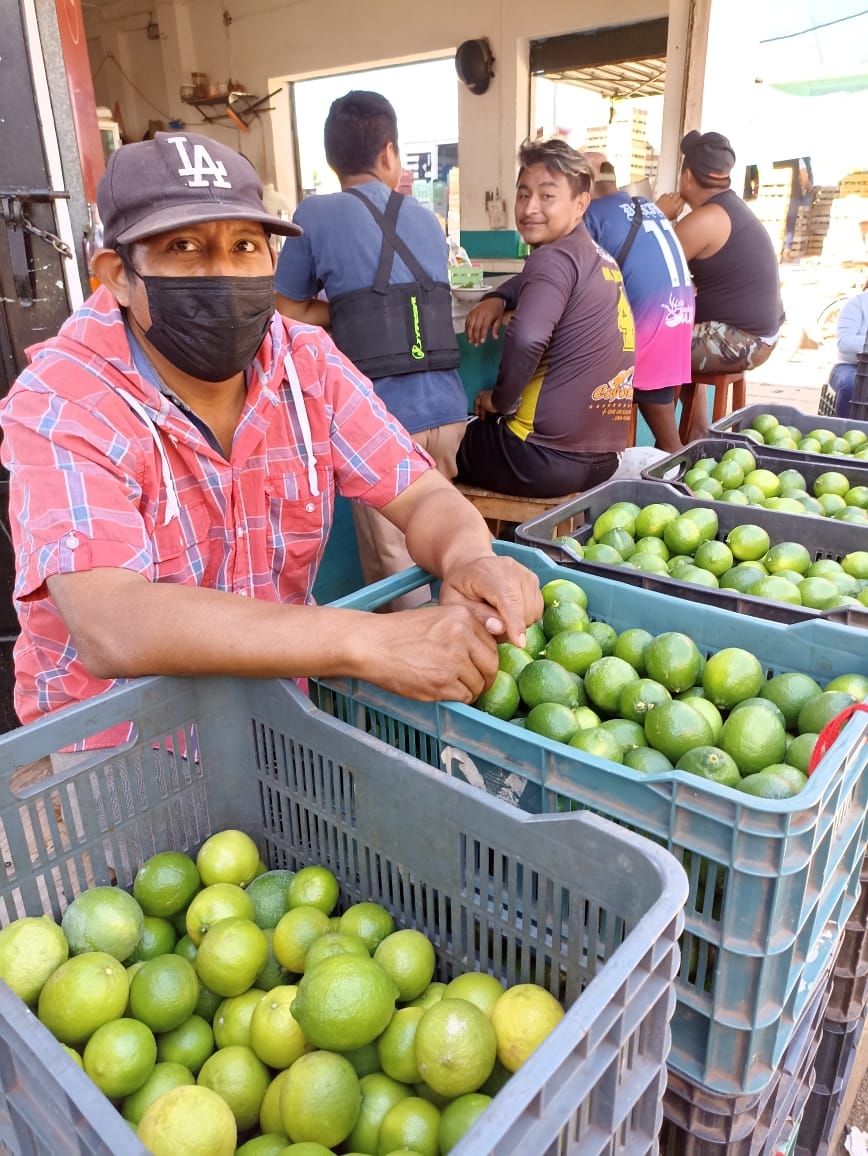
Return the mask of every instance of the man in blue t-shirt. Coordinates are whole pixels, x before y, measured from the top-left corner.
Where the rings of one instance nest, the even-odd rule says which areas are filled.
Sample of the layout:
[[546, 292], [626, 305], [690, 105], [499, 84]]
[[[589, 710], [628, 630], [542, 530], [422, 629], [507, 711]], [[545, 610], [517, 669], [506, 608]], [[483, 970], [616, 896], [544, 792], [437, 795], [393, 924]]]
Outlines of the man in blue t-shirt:
[[[331, 305], [348, 294], [359, 294], [361, 302], [374, 285], [385, 237], [380, 224], [360, 197], [384, 215], [402, 174], [395, 111], [383, 95], [354, 90], [332, 104], [324, 129], [326, 158], [342, 184], [340, 193], [305, 198], [292, 218], [305, 232], [281, 250], [275, 276], [277, 307], [286, 317], [332, 329]], [[456, 455], [467, 421], [467, 397], [456, 368], [408, 372], [404, 365], [397, 372], [372, 378], [374, 391], [448, 479], [456, 475]], [[443, 283], [448, 305], [448, 247], [436, 215], [410, 197], [404, 197], [395, 222], [396, 233], [433, 282]], [[372, 582], [413, 565], [399, 531], [373, 509], [352, 503], [364, 580]], [[389, 274], [390, 286], [418, 280], [396, 250]], [[334, 341], [352, 358], [353, 352], [343, 346], [338, 325], [333, 328]], [[375, 347], [381, 326], [372, 324], [368, 345]], [[452, 331], [447, 335], [454, 348], [453, 366], [458, 364], [457, 342]], [[418, 600], [419, 592], [399, 604], [405, 606]], [[317, 298], [323, 289], [328, 301]]]

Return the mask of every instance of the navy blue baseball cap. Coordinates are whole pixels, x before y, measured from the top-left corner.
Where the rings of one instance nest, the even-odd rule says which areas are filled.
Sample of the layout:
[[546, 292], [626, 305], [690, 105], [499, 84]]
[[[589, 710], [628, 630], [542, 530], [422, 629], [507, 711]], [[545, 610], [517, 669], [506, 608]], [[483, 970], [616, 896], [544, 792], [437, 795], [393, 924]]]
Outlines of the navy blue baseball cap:
[[712, 132], [701, 134], [695, 129], [685, 135], [681, 142], [680, 149], [688, 166], [694, 173], [713, 178], [723, 178], [728, 177], [735, 163], [735, 153], [728, 139], [720, 133]]
[[125, 145], [112, 153], [97, 189], [97, 207], [103, 227], [103, 245], [109, 249], [194, 223], [224, 220], [243, 220], [261, 223], [268, 232], [286, 236], [301, 235], [301, 227], [268, 213], [263, 203], [261, 182], [251, 163], [233, 149], [201, 135], [180, 131], [156, 133], [154, 139]]

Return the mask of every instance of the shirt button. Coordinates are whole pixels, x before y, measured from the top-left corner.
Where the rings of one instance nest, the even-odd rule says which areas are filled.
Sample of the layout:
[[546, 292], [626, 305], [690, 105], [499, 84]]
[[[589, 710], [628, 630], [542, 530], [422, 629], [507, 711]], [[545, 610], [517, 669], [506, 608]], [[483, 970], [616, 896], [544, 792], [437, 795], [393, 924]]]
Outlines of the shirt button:
[[236, 536], [241, 539], [245, 533], [244, 526], [239, 526], [236, 531]]
[[246, 597], [248, 593], [246, 589], [242, 589], [238, 591], [239, 595], [243, 597]]
[[316, 507], [314, 503], [308, 502], [305, 507], [306, 512], [311, 513], [315, 512]]
[[66, 547], [71, 550], [75, 550], [80, 544], [78, 537], [74, 534], [69, 534], [64, 541]]

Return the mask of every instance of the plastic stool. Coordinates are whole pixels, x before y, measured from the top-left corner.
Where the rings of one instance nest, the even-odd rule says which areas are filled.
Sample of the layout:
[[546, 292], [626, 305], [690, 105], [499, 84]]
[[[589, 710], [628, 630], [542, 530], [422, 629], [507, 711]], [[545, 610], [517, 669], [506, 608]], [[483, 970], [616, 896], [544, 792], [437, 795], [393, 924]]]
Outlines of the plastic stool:
[[[499, 536], [505, 524], [520, 524], [578, 496], [578, 492], [555, 497], [521, 497], [504, 494], [455, 482], [456, 487], [473, 505], [480, 512], [494, 537]], [[569, 532], [573, 527], [571, 518], [567, 518], [564, 523], [559, 524], [556, 529], [557, 534]]]
[[[746, 383], [744, 371], [736, 373], [698, 374], [693, 381], [694, 385], [707, 385], [713, 388], [713, 399], [712, 422], [717, 421], [733, 410], [743, 408], [746, 404]], [[679, 434], [683, 442], [687, 441], [693, 417], [693, 410], [696, 400], [695, 390], [689, 406], [683, 406], [679, 427]], [[728, 406], [730, 385], [732, 388], [732, 408]]]

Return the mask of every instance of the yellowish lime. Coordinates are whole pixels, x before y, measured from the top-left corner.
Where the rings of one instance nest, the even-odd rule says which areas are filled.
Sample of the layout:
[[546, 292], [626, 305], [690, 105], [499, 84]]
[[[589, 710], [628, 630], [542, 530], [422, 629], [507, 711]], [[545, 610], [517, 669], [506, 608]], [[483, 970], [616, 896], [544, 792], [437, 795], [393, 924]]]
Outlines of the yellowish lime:
[[360, 1080], [361, 1104], [356, 1121], [346, 1140], [347, 1151], [376, 1154], [380, 1129], [383, 1120], [390, 1109], [396, 1104], [410, 1095], [409, 1088], [381, 1072], [366, 1074]]
[[314, 940], [305, 957], [305, 970], [309, 970], [331, 955], [346, 954], [368, 957], [369, 953], [364, 941], [358, 936], [339, 932], [330, 931], [320, 936]]
[[391, 915], [382, 905], [368, 901], [352, 904], [341, 916], [340, 925], [341, 932], [359, 936], [365, 943], [372, 955], [380, 941], [395, 930], [394, 920]]
[[206, 1087], [180, 1086], [170, 1090], [150, 1105], [139, 1122], [136, 1133], [141, 1142], [156, 1156], [233, 1156], [237, 1142], [237, 1127], [231, 1110], [221, 1097]]
[[69, 944], [59, 925], [49, 916], [23, 917], [16, 920], [0, 931], [0, 976], [23, 1001], [29, 1005], [35, 1004], [46, 981], [69, 956]]
[[508, 988], [496, 1005], [492, 1017], [497, 1043], [497, 1057], [508, 1071], [515, 1072], [559, 1024], [565, 1013], [563, 1007], [546, 989], [534, 984], [518, 984]]
[[254, 1009], [250, 1025], [250, 1045], [255, 1054], [268, 1066], [278, 1070], [290, 1067], [304, 1052], [306, 1045], [304, 1034], [294, 1017], [291, 1009], [298, 992], [297, 985], [287, 985], [273, 989], [262, 997]]
[[304, 906], [289, 910], [280, 920], [274, 929], [272, 945], [275, 956], [279, 963], [291, 973], [300, 973], [304, 971], [307, 953], [314, 941], [319, 937], [326, 934], [330, 930], [329, 916], [319, 908]]
[[198, 1086], [209, 1088], [220, 1096], [229, 1107], [235, 1119], [238, 1130], [242, 1132], [253, 1127], [258, 1121], [262, 1102], [272, 1077], [267, 1067], [250, 1048], [239, 1045], [231, 1045], [217, 1051], [205, 1061], [197, 1077]]
[[286, 1134], [282, 1114], [280, 1110], [280, 1097], [288, 1076], [289, 1068], [275, 1075], [267, 1089], [260, 1109], [259, 1126], [262, 1133], [279, 1134]]
[[83, 953], [68, 960], [53, 972], [43, 986], [38, 999], [38, 1017], [60, 1042], [70, 1045], [83, 1045], [100, 1026], [124, 1015], [129, 995], [129, 979], [121, 961], [103, 952]]
[[[239, 1147], [236, 1151], [235, 1156], [291, 1156], [302, 1156], [302, 1154], [294, 1150], [299, 1146], [290, 1146], [288, 1137], [281, 1133], [268, 1133], [254, 1136]], [[331, 1156], [330, 1150], [318, 1145], [320, 1152], [309, 1153], [308, 1156]]]
[[210, 990], [225, 997], [235, 996], [244, 992], [253, 985], [267, 962], [268, 956], [268, 943], [262, 930], [251, 919], [229, 918], [219, 922], [209, 929], [200, 943], [195, 965], [195, 969], [201, 982]]
[[[577, 583], [568, 579], [552, 579], [541, 587], [541, 593], [545, 607], [558, 603], [574, 602], [586, 610], [588, 603], [588, 597], [583, 588]], [[629, 525], [629, 521], [620, 524]]]
[[418, 1006], [409, 1006], [396, 1010], [389, 1023], [377, 1040], [377, 1052], [380, 1068], [387, 1076], [405, 1085], [410, 1085], [421, 1079], [416, 1054], [416, 1037], [419, 1023], [429, 1010]]
[[425, 1011], [416, 1031], [416, 1058], [421, 1079], [438, 1094], [452, 1098], [478, 1089], [490, 1075], [497, 1053], [497, 1040], [492, 1021], [503, 995], [496, 1003], [491, 1019], [475, 1005], [465, 1000], [445, 997], [433, 1007]]
[[206, 887], [195, 896], [186, 910], [185, 923], [187, 933], [197, 948], [208, 929], [222, 919], [238, 917], [252, 920], [254, 915], [254, 905], [247, 893], [239, 885], [228, 883], [219, 883]]
[[302, 1055], [288, 1070], [280, 1095], [280, 1110], [285, 1132], [295, 1142], [314, 1141], [334, 1149], [345, 1140], [352, 1130], [358, 1116], [362, 1098], [359, 1080], [351, 1065], [344, 1057], [328, 1051], [318, 1051]]
[[141, 1086], [125, 1098], [121, 1107], [121, 1112], [124, 1118], [135, 1127], [139, 1122], [149, 1106], [162, 1095], [176, 1087], [185, 1086], [195, 1086], [195, 1075], [183, 1064], [171, 1062], [158, 1062]]
[[339, 893], [339, 885], [333, 873], [323, 866], [312, 865], [303, 868], [294, 875], [288, 886], [288, 904], [290, 909], [302, 906], [316, 907], [330, 915], [337, 904]]
[[504, 984], [494, 976], [481, 972], [469, 971], [456, 976], [446, 987], [443, 993], [443, 998], [462, 999], [474, 1004], [490, 1018], [492, 1012], [496, 1003], [505, 990]]
[[61, 928], [69, 944], [70, 954], [75, 955], [85, 952], [104, 952], [118, 959], [125, 960], [131, 955], [139, 941], [144, 927], [144, 913], [133, 896], [116, 887], [100, 886], [85, 890], [70, 903], [62, 917]]
[[206, 887], [218, 883], [227, 883], [245, 886], [257, 876], [260, 863], [259, 851], [253, 839], [243, 831], [228, 829], [214, 833], [202, 844], [195, 861], [202, 882]]
[[390, 1156], [394, 1153], [404, 1152], [415, 1153], [419, 1156], [439, 1156], [440, 1110], [428, 1100], [419, 1096], [410, 1096], [401, 1100], [390, 1109], [382, 1120], [378, 1141], [377, 1156]]
[[430, 1007], [435, 1003], [442, 999], [448, 985], [438, 981], [434, 981], [428, 987], [416, 1000], [410, 1001], [412, 1006]]
[[235, 996], [222, 999], [213, 1017], [212, 1024], [215, 1046], [220, 1048], [233, 1044], [250, 1046], [250, 1028], [253, 1012], [265, 993], [256, 987]]
[[317, 1047], [337, 1051], [347, 1051], [361, 1047], [377, 1038], [392, 1018], [399, 989], [389, 975], [376, 961], [345, 954], [327, 958], [302, 977], [292, 1011], [307, 1040]]
[[435, 963], [434, 946], [424, 934], [414, 929], [403, 929], [392, 933], [380, 942], [374, 952], [373, 958], [390, 975], [398, 989], [398, 1002], [406, 1003], [418, 997], [427, 989], [433, 978]]

